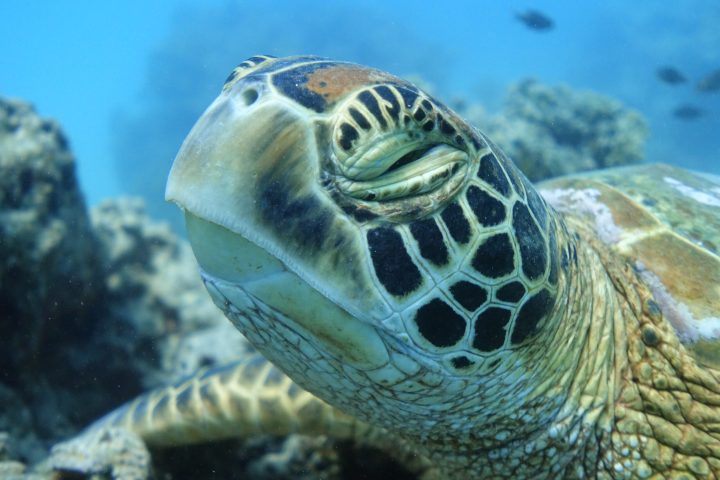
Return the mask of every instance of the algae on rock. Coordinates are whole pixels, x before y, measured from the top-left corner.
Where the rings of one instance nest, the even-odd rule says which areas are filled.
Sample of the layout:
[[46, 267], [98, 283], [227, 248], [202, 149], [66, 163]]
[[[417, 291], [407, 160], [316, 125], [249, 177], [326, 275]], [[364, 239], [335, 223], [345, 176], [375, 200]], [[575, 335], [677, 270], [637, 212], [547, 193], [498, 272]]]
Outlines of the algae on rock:
[[8, 400], [0, 411], [0, 431], [10, 432], [18, 457], [35, 462], [53, 442], [70, 435], [96, 417], [145, 389], [175, 380], [203, 365], [229, 360], [230, 355], [242, 355], [246, 342], [213, 305], [199, 279], [194, 258], [187, 242], [173, 234], [168, 227], [148, 220], [141, 201], [123, 199], [102, 203], [89, 216], [76, 178], [75, 161], [60, 127], [54, 121], [41, 118], [28, 103], [0, 98], [0, 244], [4, 250], [0, 260], [0, 397]]
[[30, 105], [20, 101], [0, 99], [0, 219], [0, 244], [3, 250], [0, 264], [0, 331], [13, 331], [14, 335], [5, 338], [5, 348], [0, 349], [0, 363], [4, 365], [29, 364], [53, 341], [53, 333], [59, 329], [83, 336], [89, 330], [87, 305], [96, 302], [102, 277], [98, 250], [75, 175], [75, 161], [68, 148], [68, 142], [55, 121], [38, 117]]
[[469, 105], [460, 112], [482, 130], [514, 161], [527, 177], [534, 181], [577, 172], [640, 163], [644, 158], [644, 149], [648, 134], [647, 123], [638, 112], [628, 109], [618, 101], [594, 92], [577, 90], [565, 85], [549, 86], [532, 79], [526, 79], [509, 88], [502, 112], [493, 116], [487, 115], [481, 107]]

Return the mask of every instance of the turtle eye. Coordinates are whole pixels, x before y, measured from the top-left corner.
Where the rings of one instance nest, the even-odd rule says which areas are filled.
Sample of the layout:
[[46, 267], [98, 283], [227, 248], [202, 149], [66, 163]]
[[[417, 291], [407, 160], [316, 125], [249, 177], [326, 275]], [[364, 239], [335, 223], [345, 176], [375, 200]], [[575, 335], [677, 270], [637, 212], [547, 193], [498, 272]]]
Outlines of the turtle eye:
[[387, 170], [387, 172], [390, 172], [411, 163], [420, 158], [433, 148], [432, 144], [431, 146], [424, 147], [413, 150], [407, 153], [394, 162]]
[[468, 165], [468, 154], [451, 145], [443, 144], [420, 144], [389, 153], [377, 152], [369, 152], [357, 159], [352, 168], [353, 178], [349, 176], [339, 177], [336, 183], [340, 191], [353, 198], [360, 200], [380, 202], [392, 201], [407, 197], [428, 194], [449, 183], [451, 188], [459, 184], [463, 178]]
[[437, 209], [456, 193], [467, 178], [473, 158], [474, 132], [449, 110], [433, 101], [425, 94], [414, 88], [389, 84], [376, 85], [361, 91], [341, 105], [333, 122], [331, 155], [334, 166], [332, 173], [334, 187], [356, 208], [367, 210], [391, 220], [403, 221], [412, 217], [426, 215]]

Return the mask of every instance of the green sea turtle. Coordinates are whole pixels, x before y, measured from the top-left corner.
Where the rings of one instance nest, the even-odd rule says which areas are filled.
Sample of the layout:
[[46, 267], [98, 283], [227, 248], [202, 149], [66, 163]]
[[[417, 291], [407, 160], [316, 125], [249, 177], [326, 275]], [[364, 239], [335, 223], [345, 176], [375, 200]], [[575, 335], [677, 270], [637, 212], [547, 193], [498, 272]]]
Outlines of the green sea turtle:
[[414, 452], [441, 478], [717, 478], [720, 474], [720, 185], [705, 177], [665, 165], [616, 169], [554, 180], [536, 189], [487, 137], [469, 125], [444, 105], [408, 82], [372, 68], [314, 57], [275, 58], [257, 55], [242, 63], [230, 75], [219, 98], [203, 114], [183, 144], [170, 173], [166, 196], [184, 210], [189, 237], [207, 288], [215, 303], [265, 357], [207, 370], [175, 386], [148, 393], [95, 423], [81, 438], [87, 439], [113, 425], [133, 430], [151, 445], [175, 444], [265, 432], [321, 433], [376, 443], [391, 451]]

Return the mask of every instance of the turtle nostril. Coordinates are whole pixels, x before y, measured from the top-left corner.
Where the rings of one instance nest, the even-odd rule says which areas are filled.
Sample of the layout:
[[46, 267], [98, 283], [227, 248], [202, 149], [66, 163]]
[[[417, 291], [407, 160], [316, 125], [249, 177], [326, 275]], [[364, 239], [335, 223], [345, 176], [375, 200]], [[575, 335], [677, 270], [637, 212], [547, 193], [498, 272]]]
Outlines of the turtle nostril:
[[242, 92], [242, 99], [245, 105], [247, 106], [251, 105], [258, 99], [259, 95], [256, 89], [252, 88], [249, 88]]

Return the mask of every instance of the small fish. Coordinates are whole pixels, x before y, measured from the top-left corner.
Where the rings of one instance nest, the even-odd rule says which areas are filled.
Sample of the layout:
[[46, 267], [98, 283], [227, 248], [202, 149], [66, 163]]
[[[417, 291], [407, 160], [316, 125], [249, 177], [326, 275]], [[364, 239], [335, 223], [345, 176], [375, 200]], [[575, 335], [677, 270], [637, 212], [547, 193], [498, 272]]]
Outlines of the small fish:
[[673, 67], [667, 66], [658, 69], [656, 73], [659, 79], [668, 84], [675, 85], [686, 82], [687, 80], [686, 78], [680, 71]]
[[700, 80], [697, 85], [697, 90], [701, 92], [714, 92], [720, 90], [720, 70], [715, 70]]
[[682, 104], [674, 109], [672, 113], [676, 118], [683, 120], [694, 120], [705, 115], [705, 111], [693, 105], [689, 104]]
[[539, 31], [547, 31], [554, 28], [554, 21], [540, 11], [530, 9], [520, 13], [516, 13], [515, 16], [518, 20], [525, 24], [525, 26], [531, 29]]

